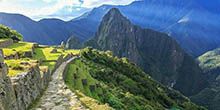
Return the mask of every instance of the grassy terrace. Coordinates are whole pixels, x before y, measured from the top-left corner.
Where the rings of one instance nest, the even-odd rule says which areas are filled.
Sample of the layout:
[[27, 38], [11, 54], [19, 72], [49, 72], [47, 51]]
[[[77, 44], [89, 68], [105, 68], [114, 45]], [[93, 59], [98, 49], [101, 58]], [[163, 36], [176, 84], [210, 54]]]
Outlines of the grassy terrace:
[[57, 47], [57, 52], [55, 53], [51, 53], [51, 51], [55, 48], [53, 47], [43, 47], [39, 48], [36, 48], [35, 51], [36, 54], [34, 55], [33, 59], [37, 60], [41, 60], [43, 61], [42, 65], [44, 66], [48, 66], [51, 71], [53, 69], [55, 64], [56, 64], [56, 60], [60, 57], [58, 56], [64, 55], [64, 56], [71, 53], [74, 54], [79, 54], [79, 50], [65, 50], [58, 48]]
[[[9, 76], [13, 77], [14, 76], [18, 74], [23, 72], [27, 72], [29, 68], [39, 63], [38, 62], [39, 60], [43, 61], [41, 65], [40, 64], [40, 69], [45, 70], [49, 68], [50, 70], [54, 69], [54, 67], [56, 63], [56, 60], [60, 57], [58, 56], [64, 55], [64, 56], [70, 53], [74, 54], [78, 54], [79, 52], [79, 50], [64, 50], [60, 48], [57, 48], [57, 52], [55, 53], [51, 53], [51, 51], [56, 47], [41, 46], [43, 47], [35, 48], [34, 51], [34, 56], [31, 58], [26, 58], [22, 56], [22, 58], [16, 59], [5, 60], [6, 63], [9, 67]], [[12, 45], [6, 48], [3, 48], [4, 55], [7, 56], [14, 55], [17, 53], [23, 55], [24, 52], [32, 51], [32, 50], [34, 43], [26, 42], [18, 42], [20, 43], [15, 43]], [[2, 41], [6, 39], [1, 39]]]
[[[14, 60], [16, 59], [13, 59], [9, 60], [5, 60], [5, 62], [9, 67], [9, 74], [7, 74], [11, 77], [16, 76], [18, 74], [23, 72], [27, 72], [30, 67], [36, 65], [36, 63], [37, 65], [36, 60], [26, 59], [22, 59]], [[26, 65], [22, 65], [21, 63], [23, 62], [28, 63]]]
[[[98, 109], [101, 110], [108, 110], [112, 109], [107, 105], [105, 104], [101, 104], [98, 100], [100, 100], [98, 95], [101, 94], [103, 94], [103, 92], [102, 88], [98, 88], [94, 91], [91, 91], [89, 87], [91, 85], [95, 85], [99, 83], [99, 81], [98, 81], [91, 76], [89, 72], [89, 68], [80, 60], [74, 60], [69, 66], [68, 64], [67, 74], [65, 82], [71, 90], [75, 92], [79, 96], [80, 100], [84, 104], [92, 110]], [[83, 85], [82, 80], [85, 79], [87, 80], [87, 85]], [[72, 79], [75, 77], [77, 77], [76, 79]], [[73, 75], [75, 74], [76, 76]], [[99, 99], [97, 100], [95, 99]]]
[[[19, 59], [15, 59], [5, 60], [6, 63], [9, 67], [9, 76], [12, 76], [10, 77], [17, 75], [19, 73], [25, 72], [28, 71], [28, 70], [31, 66], [36, 65], [35, 60], [32, 60], [28, 58], [23, 58]], [[28, 51], [32, 51], [33, 43], [25, 42], [18, 42], [20, 43], [15, 43], [12, 45], [6, 48], [3, 48], [3, 52], [5, 56], [15, 55], [16, 53], [23, 54], [23, 53]], [[27, 63], [23, 65], [20, 63], [25, 63], [23, 62]], [[8, 40], [6, 39], [0, 39], [3, 40]]]
[[3, 51], [5, 56], [14, 55], [16, 53], [18, 53], [23, 54], [23, 53], [28, 51], [32, 51], [32, 48], [34, 43], [24, 42], [18, 42], [20, 43], [15, 43], [12, 45], [6, 48], [3, 48]]

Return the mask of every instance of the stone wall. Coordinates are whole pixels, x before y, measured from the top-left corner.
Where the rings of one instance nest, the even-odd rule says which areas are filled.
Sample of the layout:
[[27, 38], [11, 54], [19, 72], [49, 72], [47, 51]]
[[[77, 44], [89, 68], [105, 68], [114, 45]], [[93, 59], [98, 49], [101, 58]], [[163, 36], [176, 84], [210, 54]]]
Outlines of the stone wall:
[[31, 68], [33, 69], [29, 72], [21, 74], [13, 78], [11, 78], [15, 93], [18, 106], [19, 110], [24, 110], [40, 95], [43, 88], [42, 85], [40, 71], [35, 68]]
[[12, 84], [10, 78], [7, 76], [8, 72], [8, 68], [6, 64], [4, 62], [4, 55], [2, 50], [0, 48], [0, 110], [18, 110], [17, 101], [16, 103], [16, 98]]
[[[5, 65], [4, 60], [0, 60], [0, 110], [26, 110], [42, 93], [47, 86], [51, 78], [51, 73], [49, 70], [44, 72], [41, 72], [38, 66], [32, 67], [29, 71], [29, 72], [22, 73], [18, 75], [15, 77], [10, 78], [7, 76], [8, 72], [8, 68], [6, 64]], [[0, 51], [0, 59], [3, 59], [3, 54], [1, 50]]]
[[41, 73], [37, 65], [36, 67], [31, 68], [29, 72], [21, 74], [13, 78], [11, 78], [14, 89], [19, 110], [24, 110], [29, 107], [29, 105], [39, 97], [42, 92], [47, 86], [50, 80], [50, 76], [51, 76], [49, 71], [45, 73]]
[[0, 48], [5, 48], [13, 44], [13, 40], [11, 39], [7, 39], [9, 40], [1, 41], [0, 44]]
[[8, 72], [8, 68], [6, 64], [4, 64], [4, 63], [3, 54], [0, 48], [0, 59], [3, 59], [3, 60], [0, 60], [0, 110], [27, 110], [27, 109], [43, 92], [45, 90], [51, 79], [52, 72], [62, 64], [62, 62], [69, 60], [71, 57], [72, 59], [72, 55], [67, 55], [64, 59], [63, 56], [60, 56], [56, 62], [57, 62], [53, 71], [47, 70], [49, 71], [42, 72], [40, 71], [39, 66], [32, 67], [29, 71], [29, 72], [22, 73], [14, 77], [10, 78], [7, 76]]
[[0, 72], [0, 110], [18, 110], [17, 102], [14, 90], [10, 79], [7, 75], [8, 71], [7, 65], [2, 63], [1, 65]]

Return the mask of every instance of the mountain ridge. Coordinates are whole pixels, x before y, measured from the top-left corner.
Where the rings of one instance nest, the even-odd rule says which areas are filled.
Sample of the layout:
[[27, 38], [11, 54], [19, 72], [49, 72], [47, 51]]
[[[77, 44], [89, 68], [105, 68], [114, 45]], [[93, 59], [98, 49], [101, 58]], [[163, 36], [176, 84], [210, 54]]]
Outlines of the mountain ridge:
[[[153, 78], [159, 81], [168, 86], [172, 86], [186, 95], [190, 95], [194, 94], [202, 89], [206, 84], [204, 80], [204, 77], [201, 70], [194, 60], [187, 54], [183, 51], [176, 41], [167, 35], [150, 29], [143, 29], [137, 26], [132, 24], [128, 19], [121, 14], [117, 8], [113, 8], [104, 16], [97, 33], [96, 32], [95, 37], [86, 43], [84, 44], [87, 46], [91, 46], [98, 49], [103, 50], [109, 50], [113, 52], [113, 54], [119, 57], [126, 57], [139, 66], [146, 72], [150, 74]], [[198, 86], [199, 82], [205, 85]], [[188, 81], [188, 78], [192, 78], [191, 82]], [[190, 64], [192, 66], [186, 66]]]

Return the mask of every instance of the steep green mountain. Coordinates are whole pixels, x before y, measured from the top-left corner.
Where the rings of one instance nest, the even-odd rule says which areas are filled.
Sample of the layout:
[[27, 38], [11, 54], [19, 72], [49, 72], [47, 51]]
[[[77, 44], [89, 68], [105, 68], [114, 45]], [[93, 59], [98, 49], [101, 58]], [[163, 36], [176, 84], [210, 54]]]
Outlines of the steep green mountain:
[[[79, 90], [81, 92], [87, 96], [91, 97], [95, 99], [104, 104], [107, 103], [113, 108], [120, 110], [155, 110], [171, 109], [196, 110], [200, 110], [204, 109], [192, 103], [189, 99], [172, 89], [164, 86], [151, 78], [151, 77], [125, 58], [120, 59], [120, 58], [112, 56], [112, 53], [109, 51], [105, 52], [90, 48], [88, 48], [81, 50], [81, 54], [79, 58], [71, 63], [68, 68], [65, 77], [66, 84], [75, 91]], [[88, 100], [85, 104], [90, 103]]]
[[206, 83], [202, 74], [201, 70], [195, 61], [187, 54], [181, 49], [177, 42], [167, 35], [163, 33], [158, 32], [148, 29], [143, 29], [139, 27], [134, 25], [126, 18], [120, 13], [118, 9], [113, 8], [105, 15], [100, 25], [99, 29], [94, 38], [87, 42], [85, 45], [91, 46], [103, 50], [109, 50], [113, 51], [114, 55], [121, 57], [126, 57], [136, 64], [140, 66], [144, 71], [148, 73], [154, 78], [164, 84], [174, 88], [180, 91], [186, 95], [191, 95], [196, 93], [205, 87]]
[[206, 88], [200, 92], [196, 95], [190, 98], [192, 99], [192, 100], [201, 105], [203, 105], [207, 107], [208, 109], [213, 110], [220, 110], [220, 75], [220, 49], [216, 49], [212, 51], [210, 51], [208, 52], [199, 57], [198, 56], [198, 60], [200, 64], [200, 66], [204, 71], [205, 72], [209, 82], [209, 87]]
[[82, 45], [80, 41], [77, 37], [73, 36], [72, 36], [67, 40], [65, 48], [66, 47], [68, 49], [79, 49], [83, 46]]

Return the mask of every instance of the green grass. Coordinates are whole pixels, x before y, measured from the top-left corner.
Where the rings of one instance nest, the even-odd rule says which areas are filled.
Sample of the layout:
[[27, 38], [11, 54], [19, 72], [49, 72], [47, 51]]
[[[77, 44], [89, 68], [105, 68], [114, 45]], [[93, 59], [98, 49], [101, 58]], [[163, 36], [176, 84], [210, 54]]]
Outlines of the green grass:
[[67, 55], [67, 54], [71, 54], [78, 55], [80, 52], [80, 50], [76, 50], [70, 49], [69, 50], [65, 50], [64, 54]]
[[[27, 59], [21, 58], [23, 59], [17, 59], [17, 60], [15, 59], [5, 60], [6, 63], [9, 67], [9, 76], [11, 77], [15, 76], [20, 73], [25, 72], [27, 72], [29, 67], [31, 66], [26, 66], [19, 64], [22, 62], [29, 62], [31, 65], [31, 61], [32, 61], [34, 60]], [[27, 51], [32, 51], [33, 43], [25, 42], [18, 42], [20, 43], [15, 43], [10, 46], [6, 47], [8, 48], [3, 48], [3, 52], [5, 56], [13, 55], [17, 53], [20, 53], [21, 54]], [[21, 68], [19, 69], [14, 69], [16, 68]]]
[[[66, 55], [71, 53], [74, 54], [79, 54], [79, 50], [65, 50], [58, 48], [57, 51], [59, 52], [55, 53], [51, 53], [51, 51], [56, 47], [39, 47], [41, 48], [36, 48], [34, 49], [34, 53], [35, 53], [32, 59], [33, 60], [40, 60], [44, 62], [40, 65], [43, 66], [49, 66], [47, 67], [51, 70], [53, 70], [56, 63], [56, 60], [62, 55], [66, 56]], [[17, 42], [19, 43], [15, 43], [10, 46], [6, 47], [8, 48], [3, 48], [3, 51], [5, 56], [14, 55], [17, 53], [21, 54], [21, 55], [25, 52], [29, 51], [33, 51], [32, 50], [34, 43], [28, 42]], [[9, 76], [14, 76], [22, 72], [25, 72], [26, 70], [27, 69], [21, 70], [17, 70], [13, 69], [12, 70], [13, 66], [17, 66], [17, 67], [21, 66], [20, 63], [22, 61], [27, 61], [23, 59], [15, 60], [11, 59], [13, 60], [6, 60], [6, 62], [10, 68], [9, 69]], [[2, 38], [4, 39], [0, 39], [0, 41], [3, 41], [8, 39], [6, 38]], [[25, 68], [27, 68], [26, 66]]]
[[[97, 100], [93, 98], [87, 96], [81, 92], [77, 90], [75, 92], [78, 96], [81, 102], [87, 107], [91, 110], [115, 110], [108, 105], [109, 104], [102, 104]], [[75, 110], [77, 108], [72, 108], [72, 110]]]
[[65, 50], [58, 48], [57, 49], [57, 53], [51, 53], [51, 51], [56, 47], [42, 47], [40, 48], [36, 48], [35, 50], [35, 54], [33, 58], [34, 59], [38, 60], [42, 60], [43, 61], [42, 65], [44, 66], [48, 66], [50, 70], [53, 70], [56, 63], [55, 61], [62, 55], [64, 55], [64, 57], [68, 54], [72, 53], [73, 54], [79, 54], [79, 50]]
[[[80, 60], [76, 60], [76, 61], [73, 62], [75, 63], [71, 63], [68, 68], [68, 75], [66, 80], [68, 84], [69, 84], [77, 90], [79, 90], [86, 94], [88, 96], [93, 97], [97, 97], [97, 94], [92, 93], [89, 89], [89, 85], [95, 85], [98, 81], [97, 82], [94, 78], [93, 79], [89, 73], [88, 69]], [[88, 85], [84, 86], [83, 87], [82, 80], [83, 79], [87, 79]], [[74, 74], [76, 74], [78, 78], [74, 80], [73, 77]], [[78, 73], [76, 69], [76, 68], [78, 68]]]
[[3, 48], [4, 55], [6, 56], [13, 55], [17, 52], [21, 54], [28, 51], [32, 51], [32, 48], [34, 43], [24, 42], [18, 42], [20, 43], [15, 43], [12, 45], [6, 48]]
[[20, 52], [23, 51], [32, 51], [32, 48], [34, 43], [26, 42], [18, 42], [20, 43], [15, 43], [7, 48], [14, 49], [15, 49], [15, 50]]
[[3, 48], [3, 52], [5, 56], [13, 55], [17, 53], [17, 51], [12, 50], [14, 49]]
[[[67, 74], [65, 81], [65, 82], [71, 90], [76, 92], [80, 98], [81, 101], [88, 107], [93, 110], [97, 109], [102, 110], [108, 110], [112, 108], [108, 106], [108, 105], [100, 103], [101, 102], [97, 101], [101, 99], [98, 96], [98, 94], [102, 94], [103, 92], [101, 88], [96, 88], [96, 90], [94, 91], [90, 91], [89, 86], [90, 85], [97, 85], [95, 84], [99, 83], [96, 79], [92, 78], [93, 77], [89, 74], [89, 70], [85, 64], [80, 61], [82, 60], [75, 60], [70, 64], [68, 65]], [[87, 85], [83, 85], [82, 83], [82, 79], [87, 79]], [[77, 76], [77, 79], [74, 79], [74, 74], [78, 75]], [[77, 70], [78, 67], [78, 72]]]
[[[80, 52], [81, 57], [73, 62], [69, 67], [69, 71], [67, 71], [67, 75], [65, 80], [67, 85], [75, 91], [78, 90], [88, 97], [93, 98], [97, 100], [102, 104], [107, 103], [113, 108], [117, 110], [140, 110], [144, 109], [149, 110], [161, 110], [166, 108], [175, 109], [183, 109], [187, 110], [200, 109], [202, 110], [203, 108], [194, 104], [190, 102], [190, 100], [186, 98], [182, 95], [175, 91], [171, 90], [157, 82], [151, 78], [139, 68], [129, 62], [125, 59], [121, 59], [116, 57], [111, 56], [108, 52], [101, 52], [97, 50], [89, 48], [86, 48]], [[94, 83], [99, 84], [98, 89], [96, 88], [94, 93], [87, 89], [87, 87], [82, 85], [81, 79], [85, 78], [85, 76], [89, 83]], [[74, 79], [73, 74], [77, 73], [78, 78]], [[77, 72], [76, 68], [80, 68]], [[84, 103], [89, 103], [88, 101]]]
[[47, 47], [43, 48], [37, 48], [35, 49], [35, 53], [33, 57], [33, 59], [40, 60], [44, 62], [40, 65], [45, 66], [49, 66], [47, 67], [51, 70], [53, 70], [56, 63], [56, 61], [62, 54], [62, 53], [61, 51], [56, 52], [58, 53], [51, 53], [51, 51], [55, 48], [50, 47]]
[[56, 62], [44, 62], [43, 64], [42, 62], [42, 66], [46, 66], [51, 70], [53, 70], [55, 65], [56, 65]]
[[49, 47], [45, 47], [47, 48], [36, 48], [35, 51], [36, 54], [34, 55], [34, 59], [38, 59], [39, 61], [39, 59], [44, 60], [57, 60], [62, 53], [63, 52], [59, 51], [56, 53], [51, 53], [51, 51], [55, 48]]
[[[5, 60], [5, 62], [8, 66], [9, 67], [9, 71], [8, 75], [11, 77], [15, 76], [23, 72], [27, 72], [30, 67], [35, 65], [37, 64], [33, 62], [37, 62], [35, 60], [27, 59], [22, 59], [14, 60], [16, 59], [12, 59], [10, 60]], [[22, 62], [27, 62], [31, 65], [23, 65], [19, 64]], [[19, 69], [14, 69], [16, 68], [21, 68]]]

